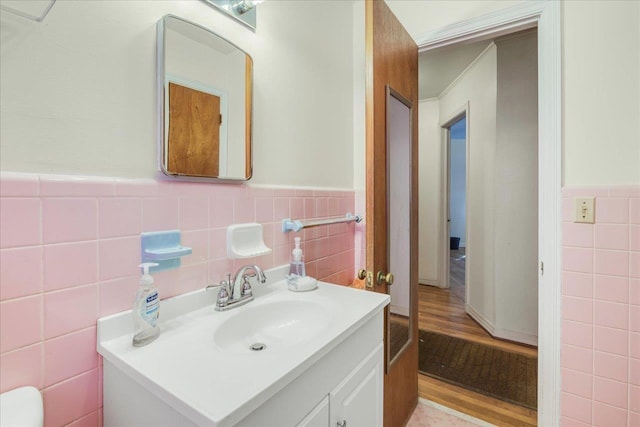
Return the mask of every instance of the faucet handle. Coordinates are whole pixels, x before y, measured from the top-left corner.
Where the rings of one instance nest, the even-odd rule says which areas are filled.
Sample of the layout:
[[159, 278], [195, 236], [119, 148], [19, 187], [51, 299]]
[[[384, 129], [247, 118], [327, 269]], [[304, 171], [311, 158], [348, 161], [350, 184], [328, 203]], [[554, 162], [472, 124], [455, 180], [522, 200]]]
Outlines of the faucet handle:
[[229, 298], [229, 293], [227, 290], [226, 283], [223, 281], [221, 284], [219, 292], [218, 292], [216, 304], [217, 306], [222, 307], [226, 306], [229, 301], [230, 297]]
[[228, 279], [220, 281], [219, 285], [220, 289], [218, 293], [217, 298], [216, 304], [218, 307], [222, 307], [226, 306], [231, 298], [231, 291], [230, 289], [232, 285], [231, 280], [231, 275], [227, 273], [226, 278]]
[[226, 280], [222, 280], [217, 284], [207, 285], [205, 289], [207, 290], [219, 288], [223, 288], [228, 289], [229, 285], [231, 282], [231, 276], [232, 275], [228, 274], [226, 275], [227, 279]]
[[241, 296], [251, 296], [252, 294], [252, 289], [248, 279], [249, 277], [253, 277], [256, 275], [254, 274], [252, 275], [244, 275], [243, 277], [243, 281], [241, 289]]
[[228, 303], [231, 298], [229, 289], [231, 285], [231, 275], [227, 273], [227, 279], [221, 281], [216, 285], [207, 285], [206, 290], [217, 288], [219, 288], [216, 304], [219, 307], [225, 307]]
[[206, 290], [216, 289], [221, 287], [224, 286], [223, 283], [221, 283], [217, 284], [207, 285], [205, 289]]

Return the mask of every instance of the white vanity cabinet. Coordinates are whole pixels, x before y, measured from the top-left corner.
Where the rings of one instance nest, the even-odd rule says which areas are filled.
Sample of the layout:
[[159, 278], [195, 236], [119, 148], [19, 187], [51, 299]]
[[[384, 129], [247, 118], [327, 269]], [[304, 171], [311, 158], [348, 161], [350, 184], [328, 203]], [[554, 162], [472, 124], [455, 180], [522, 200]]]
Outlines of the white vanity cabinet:
[[366, 359], [335, 389], [330, 393], [330, 426], [356, 427], [361, 426], [383, 426], [383, 347], [382, 342], [373, 353]]
[[329, 398], [329, 394], [322, 399], [322, 400], [310, 413], [305, 416], [303, 420], [296, 425], [296, 427], [327, 427], [329, 424], [330, 415]]
[[383, 426], [383, 369], [382, 365], [383, 359], [383, 346], [381, 344], [358, 366], [296, 426], [299, 427], [317, 427], [321, 426], [350, 427]]
[[[147, 346], [138, 348], [131, 347], [131, 312], [125, 312], [98, 320], [98, 351], [103, 357], [103, 410], [105, 427], [137, 426], [170, 427], [204, 426], [217, 427], [324, 426], [375, 427], [383, 425], [383, 355], [384, 307], [389, 301], [389, 296], [320, 282], [317, 290], [306, 293], [289, 292], [285, 281], [281, 280], [257, 290], [256, 301], [228, 312], [215, 312], [204, 290], [163, 301], [163, 323], [161, 337]], [[259, 352], [251, 352], [249, 344], [259, 338], [267, 347]], [[293, 328], [282, 338], [273, 333], [288, 327]], [[265, 329], [265, 323], [271, 322], [275, 329]]]
[[303, 374], [240, 422], [237, 426], [248, 427], [292, 426], [305, 427], [338, 427], [340, 422], [346, 421], [345, 427], [374, 427], [383, 425], [383, 353], [382, 332], [383, 318], [381, 312], [360, 328]]

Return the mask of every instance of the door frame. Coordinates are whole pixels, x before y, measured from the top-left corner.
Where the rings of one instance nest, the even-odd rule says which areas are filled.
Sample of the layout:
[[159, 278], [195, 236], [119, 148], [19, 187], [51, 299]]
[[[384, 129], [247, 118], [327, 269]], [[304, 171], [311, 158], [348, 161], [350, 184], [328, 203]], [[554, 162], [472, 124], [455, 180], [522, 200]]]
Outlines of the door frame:
[[[468, 193], [469, 181], [469, 125], [469, 102], [467, 101], [463, 106], [457, 109], [445, 120], [439, 123], [438, 126], [441, 130], [441, 140], [443, 149], [441, 156], [441, 195], [440, 199], [441, 207], [441, 223], [439, 229], [439, 249], [441, 260], [439, 268], [443, 269], [440, 275], [442, 288], [450, 289], [450, 245], [449, 241], [450, 227], [449, 219], [450, 215], [450, 176], [449, 172], [451, 156], [450, 153], [450, 132], [449, 127], [464, 116], [468, 124], [465, 137], [465, 187]], [[469, 241], [468, 225], [469, 211], [469, 207], [466, 203], [465, 208], [465, 242], [467, 246], [465, 250], [466, 262], [468, 262], [469, 255], [468, 251]], [[469, 286], [468, 275], [465, 273], [465, 305], [468, 298], [468, 292]]]
[[539, 188], [538, 193], [539, 242], [538, 297], [538, 425], [559, 426], [561, 412], [560, 401], [560, 389], [561, 277], [560, 229], [561, 223], [562, 145], [561, 19], [561, 2], [549, 1], [534, 1], [497, 11], [486, 15], [452, 24], [436, 30], [420, 34], [416, 38], [420, 52], [464, 41], [487, 39], [534, 27], [538, 28], [538, 154], [539, 158], [538, 173]]

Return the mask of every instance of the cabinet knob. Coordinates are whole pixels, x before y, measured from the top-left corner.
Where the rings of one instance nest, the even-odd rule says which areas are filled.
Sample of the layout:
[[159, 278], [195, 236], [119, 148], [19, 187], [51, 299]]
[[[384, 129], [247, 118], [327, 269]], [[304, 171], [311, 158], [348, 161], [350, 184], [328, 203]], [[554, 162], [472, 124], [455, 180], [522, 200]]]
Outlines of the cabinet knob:
[[338, 421], [337, 424], [338, 427], [347, 427], [347, 421], [345, 420], [341, 420], [343, 421]]
[[362, 280], [366, 278], [367, 272], [365, 269], [359, 269], [357, 277], [361, 280]]

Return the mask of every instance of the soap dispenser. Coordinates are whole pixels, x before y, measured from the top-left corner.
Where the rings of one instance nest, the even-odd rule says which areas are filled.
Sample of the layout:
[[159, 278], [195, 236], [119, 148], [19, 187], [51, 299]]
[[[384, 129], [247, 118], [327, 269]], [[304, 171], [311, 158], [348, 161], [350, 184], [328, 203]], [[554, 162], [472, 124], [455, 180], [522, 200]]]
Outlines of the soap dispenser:
[[154, 284], [154, 279], [149, 273], [149, 267], [158, 266], [158, 263], [144, 263], [139, 265], [143, 270], [143, 274], [140, 279], [139, 286], [135, 299], [133, 307], [134, 331], [132, 345], [138, 347], [143, 346], [155, 340], [159, 335], [160, 331], [158, 319], [159, 315], [159, 305], [160, 301], [157, 289]]
[[306, 275], [305, 270], [305, 265], [303, 259], [303, 253], [300, 247], [301, 237], [295, 237], [295, 247], [292, 251], [292, 259], [290, 264], [289, 275], [290, 277], [295, 275], [300, 277]]
[[295, 243], [295, 247], [292, 251], [292, 259], [290, 264], [289, 273], [287, 277], [287, 282], [289, 290], [296, 292], [307, 291], [312, 290], [317, 288], [317, 280], [311, 277], [306, 276], [305, 266], [304, 262], [302, 249], [300, 247], [300, 237], [294, 239]]

